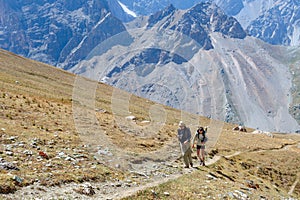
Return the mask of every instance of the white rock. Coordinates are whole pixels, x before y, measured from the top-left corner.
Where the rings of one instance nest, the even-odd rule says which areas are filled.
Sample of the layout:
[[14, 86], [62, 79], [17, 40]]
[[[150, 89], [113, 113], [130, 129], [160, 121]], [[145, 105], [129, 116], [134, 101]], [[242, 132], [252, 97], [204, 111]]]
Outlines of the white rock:
[[129, 120], [136, 120], [136, 117], [134, 116], [127, 116], [126, 119]]

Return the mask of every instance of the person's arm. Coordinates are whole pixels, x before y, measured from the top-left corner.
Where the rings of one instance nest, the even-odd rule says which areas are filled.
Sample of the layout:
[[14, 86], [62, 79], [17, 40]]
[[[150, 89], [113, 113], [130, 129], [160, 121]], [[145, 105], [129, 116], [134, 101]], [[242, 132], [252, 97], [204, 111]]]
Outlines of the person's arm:
[[191, 142], [191, 132], [189, 128], [186, 128], [185, 132], [186, 130], [186, 139], [184, 143]]
[[181, 137], [179, 133], [179, 130], [177, 130], [177, 137], [179, 142], [181, 142]]
[[193, 135], [192, 144], [192, 148], [194, 148], [194, 146], [197, 134], [197, 130], [194, 136]]
[[201, 144], [204, 145], [206, 141], [206, 131], [203, 132], [203, 137], [201, 141]]

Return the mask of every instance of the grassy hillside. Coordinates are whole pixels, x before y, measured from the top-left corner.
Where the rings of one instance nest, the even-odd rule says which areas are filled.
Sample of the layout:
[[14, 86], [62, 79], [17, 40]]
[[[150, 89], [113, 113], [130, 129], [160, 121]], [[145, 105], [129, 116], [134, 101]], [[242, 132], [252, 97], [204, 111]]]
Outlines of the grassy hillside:
[[[100, 199], [106, 194], [120, 198], [131, 199], [243, 199], [234, 196], [247, 196], [251, 199], [278, 199], [290, 197], [300, 198], [300, 136], [293, 134], [257, 134], [233, 131], [234, 124], [228, 124], [188, 114], [163, 106], [139, 97], [133, 96], [106, 85], [81, 78], [57, 68], [23, 58], [0, 49], [0, 165], [0, 198], [8, 199], [25, 198], [40, 197], [53, 196], [59, 192], [59, 188], [70, 187], [67, 183], [81, 184], [87, 181], [94, 185], [103, 183], [102, 187], [96, 187], [91, 198]], [[208, 166], [185, 170], [179, 157], [176, 135], [177, 124], [183, 115], [194, 123], [190, 126], [193, 132], [198, 124], [209, 127], [209, 138], [216, 143], [208, 143], [207, 156]], [[66, 195], [60, 194], [60, 198], [74, 198], [75, 193], [80, 198], [89, 199], [88, 195], [80, 194], [71, 188]], [[129, 179], [127, 186], [106, 188], [109, 182], [123, 182]], [[156, 169], [146, 173], [133, 171], [137, 165]], [[153, 174], [161, 174], [170, 178], [155, 184]], [[50, 186], [57, 189], [51, 194], [48, 190]], [[135, 116], [135, 120], [128, 120], [125, 116]], [[106, 155], [105, 148], [108, 143], [110, 149]], [[195, 163], [197, 163], [194, 151], [193, 156]], [[141, 187], [147, 183], [150, 187]], [[215, 132], [220, 131], [220, 136]]]

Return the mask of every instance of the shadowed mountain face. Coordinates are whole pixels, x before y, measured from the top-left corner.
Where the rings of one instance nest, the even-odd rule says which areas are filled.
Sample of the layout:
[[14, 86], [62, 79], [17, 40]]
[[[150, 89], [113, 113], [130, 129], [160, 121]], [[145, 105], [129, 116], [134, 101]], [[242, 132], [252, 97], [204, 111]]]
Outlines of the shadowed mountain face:
[[61, 0], [55, 0], [47, 1], [43, 0], [35, 1], [21, 1], [13, 0], [11, 1], [0, 1], [1, 10], [0, 15], [2, 19], [0, 22], [0, 47], [21, 55], [66, 69], [74, 65], [86, 57], [87, 53], [91, 51], [97, 44], [114, 35], [125, 30], [125, 28], [120, 20], [111, 15], [110, 9], [106, 0], [90, 0], [86, 1], [80, 0], [73, 1]]
[[[252, 37], [247, 37], [240, 25], [236, 20], [227, 16], [213, 4], [203, 3], [185, 11], [177, 10], [171, 6], [164, 10], [149, 17], [135, 20], [132, 24], [139, 24], [139, 28], [133, 29], [128, 29], [128, 33], [116, 37], [98, 46], [89, 59], [80, 63], [70, 71], [81, 74], [91, 78], [105, 82], [133, 93], [176, 108], [222, 120], [246, 125], [258, 129], [273, 131], [294, 132], [299, 129], [299, 125], [289, 112], [291, 100], [291, 89], [293, 85], [293, 76], [290, 71], [290, 63], [282, 55], [290, 56], [286, 48], [271, 46]], [[118, 46], [116, 42], [117, 38], [122, 38]]]
[[300, 44], [299, 33], [300, 27], [299, 23], [300, 17], [300, 2], [291, 0], [286, 1], [277, 1], [275, 5], [270, 9], [260, 16], [251, 22], [247, 29], [250, 35], [261, 39], [271, 44], [280, 45], [292, 46], [296, 46]]

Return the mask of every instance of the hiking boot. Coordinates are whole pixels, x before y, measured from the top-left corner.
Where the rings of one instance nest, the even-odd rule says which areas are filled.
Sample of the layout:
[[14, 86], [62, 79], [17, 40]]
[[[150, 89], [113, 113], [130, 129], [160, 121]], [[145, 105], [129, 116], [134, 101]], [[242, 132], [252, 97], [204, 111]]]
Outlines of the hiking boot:
[[184, 168], [189, 168], [189, 166], [185, 166]]
[[190, 165], [193, 169], [193, 163], [190, 163]]
[[200, 162], [200, 166], [205, 166], [205, 164], [204, 160], [201, 159]]

